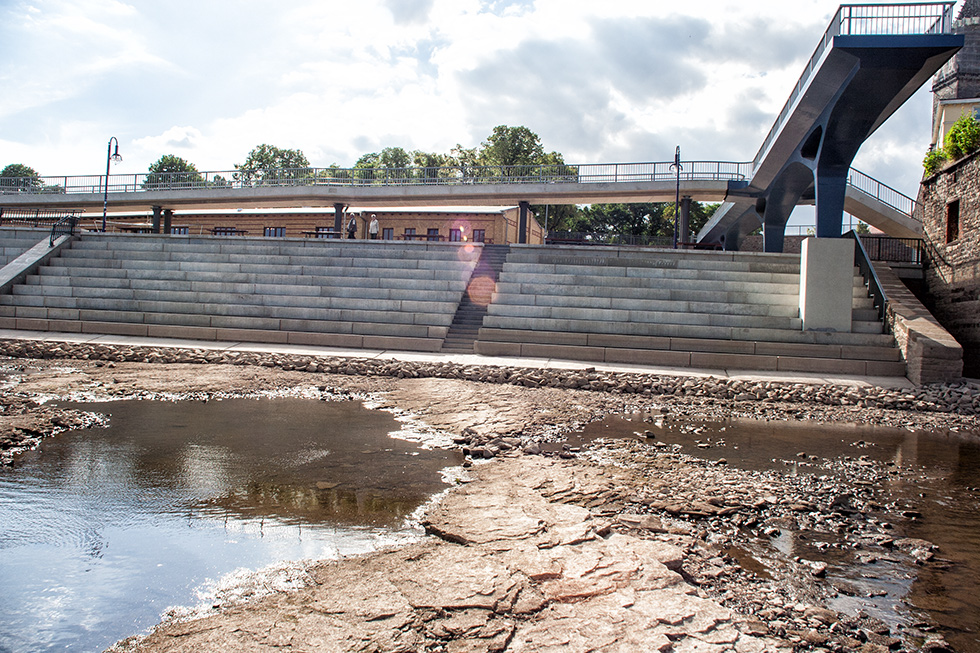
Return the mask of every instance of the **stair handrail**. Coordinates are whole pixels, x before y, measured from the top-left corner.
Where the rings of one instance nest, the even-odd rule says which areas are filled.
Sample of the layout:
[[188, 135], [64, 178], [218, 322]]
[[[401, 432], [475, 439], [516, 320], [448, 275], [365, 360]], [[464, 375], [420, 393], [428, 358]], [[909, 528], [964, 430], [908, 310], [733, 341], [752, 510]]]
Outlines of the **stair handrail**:
[[64, 235], [73, 236], [79, 217], [73, 212], [60, 219], [52, 225], [49, 243], [49, 247], [53, 247], [56, 239]]
[[869, 294], [878, 313], [878, 318], [887, 330], [888, 326], [886, 316], [889, 299], [877, 275], [872, 262], [857, 232], [852, 230], [843, 235], [855, 240], [854, 263], [859, 269], [867, 285]]

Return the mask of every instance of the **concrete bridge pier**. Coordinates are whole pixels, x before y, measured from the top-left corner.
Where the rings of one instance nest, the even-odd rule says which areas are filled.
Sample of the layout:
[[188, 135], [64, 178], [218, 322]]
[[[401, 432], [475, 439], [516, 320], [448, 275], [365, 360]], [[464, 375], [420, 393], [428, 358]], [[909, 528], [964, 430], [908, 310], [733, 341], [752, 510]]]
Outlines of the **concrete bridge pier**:
[[528, 240], [528, 230], [529, 222], [528, 218], [530, 205], [528, 201], [519, 201], [518, 244], [527, 244]]

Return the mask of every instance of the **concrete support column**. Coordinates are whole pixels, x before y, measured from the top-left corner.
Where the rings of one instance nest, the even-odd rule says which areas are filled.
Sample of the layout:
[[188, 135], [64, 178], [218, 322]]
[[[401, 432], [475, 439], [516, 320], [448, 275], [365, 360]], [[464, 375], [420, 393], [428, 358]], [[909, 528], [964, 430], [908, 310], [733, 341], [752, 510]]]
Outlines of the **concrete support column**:
[[163, 209], [163, 233], [167, 234], [171, 233], [173, 213], [173, 209]]
[[161, 233], [161, 217], [162, 207], [158, 206], [152, 206], [152, 233]]
[[519, 206], [518, 242], [518, 244], [526, 244], [528, 241], [528, 224], [529, 202], [525, 201], [520, 201]]
[[678, 235], [679, 241], [686, 243], [691, 241], [689, 224], [690, 220], [690, 211], [692, 200], [691, 196], [684, 196], [680, 202], [680, 211], [678, 227]]
[[852, 304], [854, 272], [854, 240], [838, 238], [807, 238], [802, 243], [800, 289], [800, 313], [805, 331], [819, 331], [850, 332], [852, 327]]
[[846, 188], [846, 178], [847, 170], [840, 171], [833, 169], [828, 170], [819, 167], [815, 179], [816, 201], [816, 238], [837, 238], [841, 236]]

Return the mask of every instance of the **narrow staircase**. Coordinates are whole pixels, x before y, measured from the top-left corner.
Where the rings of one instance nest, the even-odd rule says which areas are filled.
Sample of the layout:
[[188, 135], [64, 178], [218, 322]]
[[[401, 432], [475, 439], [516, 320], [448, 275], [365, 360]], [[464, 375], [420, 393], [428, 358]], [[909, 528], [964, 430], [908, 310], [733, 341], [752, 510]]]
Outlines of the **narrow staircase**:
[[484, 245], [481, 254], [473, 271], [467, 290], [464, 294], [442, 346], [442, 352], [473, 353], [474, 344], [495, 291], [497, 281], [510, 249], [508, 245]]

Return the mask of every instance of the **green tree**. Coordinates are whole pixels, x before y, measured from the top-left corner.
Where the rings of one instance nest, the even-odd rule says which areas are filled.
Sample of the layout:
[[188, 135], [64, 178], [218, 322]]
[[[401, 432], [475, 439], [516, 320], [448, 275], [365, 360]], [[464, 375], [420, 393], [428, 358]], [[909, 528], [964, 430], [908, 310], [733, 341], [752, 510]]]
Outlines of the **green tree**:
[[149, 166], [147, 175], [142, 185], [144, 189], [199, 187], [204, 185], [204, 180], [199, 173], [195, 165], [175, 155], [166, 154]]
[[23, 164], [9, 164], [0, 171], [0, 190], [8, 192], [35, 192], [41, 189], [42, 185], [39, 174], [33, 169]]
[[485, 166], [524, 166], [539, 165], [543, 163], [545, 158], [545, 152], [538, 135], [526, 127], [510, 127], [501, 125], [494, 128], [488, 139], [481, 144], [478, 155], [479, 163]]
[[[718, 208], [721, 205], [717, 203], [703, 203], [692, 200], [689, 215], [689, 227], [691, 238], [694, 238], [700, 231]], [[674, 207], [674, 203], [665, 204], [664, 216], [665, 222], [669, 226], [669, 230], [664, 228], [663, 233], [657, 234], [662, 236], [673, 235]]]
[[967, 114], [960, 117], [949, 130], [944, 139], [944, 148], [946, 155], [950, 159], [957, 159], [980, 149], [980, 124], [972, 114]]
[[233, 174], [234, 179], [246, 184], [286, 184], [309, 183], [312, 177], [312, 173], [309, 162], [301, 150], [284, 149], [266, 144], [261, 144], [250, 151], [245, 161], [234, 166], [237, 172]]

